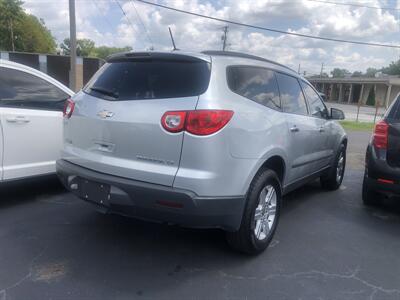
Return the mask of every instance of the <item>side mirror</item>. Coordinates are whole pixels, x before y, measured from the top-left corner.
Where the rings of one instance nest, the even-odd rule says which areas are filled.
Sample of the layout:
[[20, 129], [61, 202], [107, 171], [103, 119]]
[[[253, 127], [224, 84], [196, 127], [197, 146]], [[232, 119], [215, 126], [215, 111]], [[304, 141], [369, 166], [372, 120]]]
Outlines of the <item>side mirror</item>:
[[343, 111], [339, 109], [333, 108], [331, 108], [330, 115], [331, 119], [336, 120], [343, 120], [345, 119], [345, 115]]

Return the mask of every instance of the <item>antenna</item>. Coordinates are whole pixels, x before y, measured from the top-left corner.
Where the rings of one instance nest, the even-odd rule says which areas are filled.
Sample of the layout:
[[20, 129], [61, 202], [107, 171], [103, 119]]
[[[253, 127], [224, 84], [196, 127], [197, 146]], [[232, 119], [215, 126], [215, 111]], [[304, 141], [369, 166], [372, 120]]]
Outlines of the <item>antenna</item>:
[[172, 32], [170, 27], [168, 27], [171, 39], [173, 46], [173, 51], [179, 50], [178, 48], [177, 50], [175, 43]]

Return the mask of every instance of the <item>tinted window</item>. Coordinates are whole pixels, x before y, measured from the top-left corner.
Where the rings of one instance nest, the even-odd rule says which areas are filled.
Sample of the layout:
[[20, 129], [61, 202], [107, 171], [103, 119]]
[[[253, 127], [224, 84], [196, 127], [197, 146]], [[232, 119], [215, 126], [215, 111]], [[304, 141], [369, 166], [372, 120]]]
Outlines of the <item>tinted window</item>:
[[308, 101], [310, 111], [311, 115], [312, 115], [316, 117], [325, 118], [328, 116], [328, 112], [324, 104], [320, 98], [317, 92], [308, 84], [302, 81], [301, 80], [301, 84], [304, 92]]
[[1, 106], [22, 108], [28, 108], [54, 110], [63, 110], [64, 102], [69, 96], [57, 87], [40, 78], [25, 72], [7, 68], [0, 68], [0, 102]]
[[103, 66], [95, 75], [85, 88], [85, 92], [107, 100], [127, 100], [150, 99], [170, 98], [196, 96], [205, 92], [208, 86], [210, 74], [210, 67], [208, 63], [200, 60], [187, 60], [183, 61], [175, 60], [145, 60], [143, 61], [124, 61], [108, 63]]
[[303, 115], [308, 115], [306, 103], [300, 86], [298, 80], [294, 77], [279, 73], [276, 73], [277, 78], [280, 92], [282, 109], [285, 112]]
[[267, 69], [256, 67], [245, 67], [240, 66], [236, 67], [229, 67], [227, 72], [228, 78], [228, 84], [231, 90], [236, 93], [263, 105], [275, 109], [280, 109], [280, 105], [279, 92], [274, 72]]
[[395, 101], [395, 102], [391, 107], [387, 117], [390, 119], [396, 120], [400, 121], [400, 95]]

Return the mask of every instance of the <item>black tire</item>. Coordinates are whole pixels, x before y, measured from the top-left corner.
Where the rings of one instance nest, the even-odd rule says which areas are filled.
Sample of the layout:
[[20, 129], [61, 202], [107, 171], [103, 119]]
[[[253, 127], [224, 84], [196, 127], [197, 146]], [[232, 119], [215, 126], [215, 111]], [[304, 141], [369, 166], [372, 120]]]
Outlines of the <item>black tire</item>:
[[[244, 212], [239, 230], [235, 232], [227, 232], [227, 241], [234, 249], [247, 254], [255, 255], [264, 251], [268, 246], [272, 239], [279, 221], [281, 205], [281, 187], [280, 182], [275, 172], [271, 170], [265, 169], [257, 173], [251, 184], [248, 193]], [[276, 201], [275, 218], [271, 222], [267, 221], [263, 221], [257, 222], [258, 226], [256, 226], [255, 215], [257, 209], [265, 216], [265, 208], [260, 209], [260, 200], [261, 192], [266, 193], [269, 188], [270, 192], [272, 186], [274, 188], [276, 195]], [[256, 227], [262, 228], [258, 236], [261, 238], [261, 231], [265, 237], [262, 239], [257, 238], [255, 231]], [[269, 228], [268, 232], [264, 231], [264, 227], [260, 224], [265, 224]], [[264, 220], [268, 217], [264, 217]], [[267, 205], [266, 207], [271, 207]]]
[[[323, 176], [321, 176], [320, 181], [321, 185], [324, 189], [331, 190], [337, 190], [340, 186], [342, 183], [345, 171], [346, 163], [346, 148], [344, 144], [341, 144], [338, 151], [333, 165], [329, 170], [327, 174]], [[340, 178], [339, 179], [337, 178], [339, 161], [340, 161], [341, 157], [343, 157], [343, 167], [341, 170]]]
[[379, 204], [380, 200], [380, 195], [369, 186], [367, 180], [367, 176], [365, 175], [364, 177], [362, 191], [362, 198], [364, 205], [369, 206], [375, 206]]

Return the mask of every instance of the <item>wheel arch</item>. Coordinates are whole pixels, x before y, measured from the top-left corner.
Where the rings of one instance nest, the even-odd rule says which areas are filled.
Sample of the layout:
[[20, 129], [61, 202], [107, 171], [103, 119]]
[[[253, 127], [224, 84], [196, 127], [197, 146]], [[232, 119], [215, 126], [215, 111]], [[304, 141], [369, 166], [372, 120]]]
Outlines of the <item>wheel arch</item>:
[[269, 169], [275, 172], [277, 175], [281, 185], [283, 185], [284, 180], [286, 172], [286, 164], [284, 160], [281, 156], [277, 155], [268, 158], [262, 165], [259, 169], [259, 171], [260, 171], [264, 169]]
[[344, 144], [345, 148], [347, 149], [348, 142], [348, 138], [349, 137], [345, 136], [341, 139], [341, 141], [339, 145]]
[[280, 153], [273, 153], [266, 158], [260, 159], [258, 164], [254, 168], [252, 172], [249, 177], [247, 184], [246, 182], [247, 191], [251, 183], [257, 175], [261, 172], [266, 169], [270, 169], [276, 173], [280, 182], [279, 182], [282, 192], [287, 172], [287, 161], [284, 154]]

